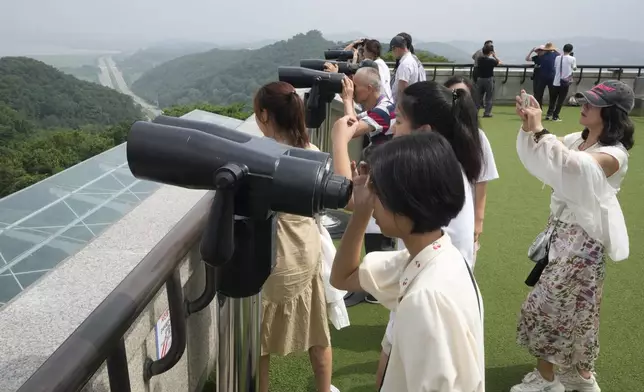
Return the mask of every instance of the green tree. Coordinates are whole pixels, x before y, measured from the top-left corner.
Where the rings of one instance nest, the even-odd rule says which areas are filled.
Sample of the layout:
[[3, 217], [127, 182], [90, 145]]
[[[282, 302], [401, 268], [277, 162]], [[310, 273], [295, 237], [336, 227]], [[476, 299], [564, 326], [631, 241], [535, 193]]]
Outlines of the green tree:
[[[415, 50], [415, 54], [421, 62], [426, 63], [450, 63], [451, 61], [444, 56], [436, 55], [430, 52], [421, 50]], [[385, 61], [390, 62], [395, 62], [392, 52], [386, 52], [382, 57]]]
[[225, 106], [219, 105], [215, 105], [208, 103], [195, 103], [197, 104], [179, 105], [172, 106], [163, 110], [164, 115], [175, 117], [180, 117], [194, 110], [201, 110], [242, 120], [246, 120], [253, 113], [248, 110], [246, 105], [242, 103], [237, 103]]

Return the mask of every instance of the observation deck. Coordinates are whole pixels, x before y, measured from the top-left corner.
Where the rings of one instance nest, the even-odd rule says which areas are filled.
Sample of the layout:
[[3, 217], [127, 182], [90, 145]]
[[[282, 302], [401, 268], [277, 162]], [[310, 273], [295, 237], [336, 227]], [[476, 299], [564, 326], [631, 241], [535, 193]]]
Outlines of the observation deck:
[[[240, 362], [217, 364], [217, 352], [233, 342], [226, 340], [235, 324], [226, 318], [231, 307], [217, 298], [197, 313], [184, 303], [194, 303], [203, 292], [209, 273], [200, 258], [198, 246], [213, 193], [170, 186], [135, 179], [128, 169], [124, 143], [0, 201], [0, 392], [75, 391], [159, 391], [182, 392], [200, 391], [212, 381], [216, 366], [243, 366]], [[487, 391], [506, 391], [534, 366], [529, 357], [514, 342], [516, 316], [527, 291], [522, 282], [532, 266], [525, 256], [526, 249], [546, 222], [549, 193], [520, 166], [514, 147], [519, 123], [510, 107], [495, 106], [495, 118], [481, 120], [494, 152], [501, 179], [490, 183], [486, 218], [476, 273], [486, 306], [486, 343]], [[602, 321], [602, 352], [598, 366], [599, 382], [606, 391], [637, 391], [644, 385], [644, 377], [638, 367], [644, 359], [644, 349], [639, 334], [644, 306], [640, 284], [644, 254], [644, 204], [644, 150], [638, 145], [640, 129], [644, 129], [644, 118], [636, 118], [636, 147], [631, 151], [630, 170], [620, 195], [631, 239], [630, 261], [608, 266]], [[374, 391], [375, 366], [388, 312], [379, 305], [363, 304], [350, 308], [351, 326], [332, 333], [334, 352], [334, 383], [342, 391]], [[313, 391], [312, 374], [305, 355], [272, 359], [272, 391]], [[634, 86], [640, 110], [644, 96], [643, 67], [580, 66], [570, 93], [590, 88], [599, 80], [619, 78]], [[497, 68], [497, 104], [511, 101], [521, 87], [531, 90], [530, 67], [509, 65]], [[244, 121], [196, 110], [184, 116], [189, 119], [211, 122], [259, 137], [254, 115]], [[441, 82], [456, 74], [469, 75], [469, 64], [426, 64], [428, 79]], [[578, 109], [566, 107], [562, 114], [563, 122], [548, 127], [553, 133], [562, 134], [578, 131]], [[342, 103], [336, 97], [327, 124], [341, 116]], [[315, 140], [328, 151], [331, 135], [323, 134]], [[351, 144], [351, 156], [358, 157], [362, 148], [358, 140]], [[243, 390], [235, 387], [220, 392]]]

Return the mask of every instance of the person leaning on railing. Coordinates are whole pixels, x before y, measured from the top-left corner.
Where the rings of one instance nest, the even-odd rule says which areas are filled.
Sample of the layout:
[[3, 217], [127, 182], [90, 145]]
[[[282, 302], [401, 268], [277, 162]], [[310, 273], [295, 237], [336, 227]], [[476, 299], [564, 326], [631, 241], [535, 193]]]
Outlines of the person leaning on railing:
[[[333, 163], [335, 172], [349, 179], [351, 175], [348, 151], [348, 143], [354, 138], [363, 137], [363, 147], [379, 145], [392, 139], [391, 125], [395, 119], [395, 107], [392, 101], [381, 93], [381, 82], [379, 71], [374, 68], [365, 67], [358, 70], [352, 80], [347, 77], [343, 80], [343, 91], [341, 96], [344, 104], [344, 114], [356, 119], [356, 127], [351, 139], [334, 136], [333, 141], [334, 158]], [[395, 239], [384, 236], [373, 218], [369, 222], [365, 236], [365, 249], [367, 253], [377, 251], [395, 249]], [[360, 103], [364, 111], [356, 115], [354, 102]], [[369, 293], [364, 300], [371, 303], [377, 303], [377, 300]], [[353, 209], [352, 199], [345, 209]]]
[[494, 52], [494, 45], [492, 40], [488, 40], [484, 43], [483, 47], [472, 54], [473, 65], [472, 72], [472, 78], [475, 83], [477, 82], [479, 76], [478, 59], [484, 57], [483, 51], [485, 47], [491, 47], [492, 49], [493, 56], [497, 56]]
[[517, 96], [517, 113], [523, 122], [516, 143], [519, 158], [528, 171], [553, 189], [550, 205], [550, 218], [545, 231], [550, 246], [546, 253], [545, 268], [521, 308], [517, 341], [537, 358], [537, 369], [525, 376], [522, 383], [514, 386], [510, 392], [562, 392], [566, 391], [595, 392], [601, 391], [593, 374], [599, 351], [599, 314], [606, 271], [605, 254], [615, 261], [625, 260], [629, 254], [629, 243], [627, 229], [617, 195], [628, 168], [628, 152], [633, 146], [634, 126], [628, 114], [634, 107], [634, 94], [632, 88], [620, 81], [606, 81], [585, 92], [576, 94], [577, 100], [582, 104], [580, 122], [585, 130], [558, 138], [548, 132], [541, 123], [542, 110], [532, 96], [528, 108], [522, 108], [522, 99]]
[[[327, 317], [327, 305], [324, 286], [320, 271], [322, 267], [321, 238], [315, 219], [280, 212], [277, 216], [276, 262], [274, 269], [262, 288], [261, 358], [259, 368], [260, 392], [268, 392], [270, 354], [285, 355], [295, 352], [308, 351], [316, 382], [318, 392], [338, 391], [331, 385], [332, 365], [332, 355]], [[260, 88], [254, 99], [254, 110], [257, 124], [264, 136], [273, 139], [277, 142], [300, 148], [318, 149], [310, 143], [304, 119], [304, 103], [292, 86], [284, 82], [272, 82]]]

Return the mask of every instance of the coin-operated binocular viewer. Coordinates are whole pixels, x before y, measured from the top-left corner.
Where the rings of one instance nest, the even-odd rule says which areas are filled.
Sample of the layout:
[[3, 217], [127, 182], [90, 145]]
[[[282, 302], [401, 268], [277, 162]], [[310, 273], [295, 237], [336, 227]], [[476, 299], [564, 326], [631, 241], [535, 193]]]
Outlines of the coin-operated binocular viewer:
[[215, 190], [208, 221], [202, 236], [200, 248], [203, 261], [215, 271], [213, 282], [219, 301], [219, 347], [217, 371], [217, 382], [221, 392], [236, 391], [257, 391], [261, 311], [260, 290], [272, 271], [275, 259], [276, 212], [282, 212], [312, 217], [327, 209], [343, 208], [351, 197], [352, 185], [350, 180], [332, 173], [329, 154], [282, 145], [269, 138], [258, 138], [214, 124], [161, 116], [153, 122], [140, 121], [133, 124], [127, 140], [127, 160], [134, 177], [187, 188]]

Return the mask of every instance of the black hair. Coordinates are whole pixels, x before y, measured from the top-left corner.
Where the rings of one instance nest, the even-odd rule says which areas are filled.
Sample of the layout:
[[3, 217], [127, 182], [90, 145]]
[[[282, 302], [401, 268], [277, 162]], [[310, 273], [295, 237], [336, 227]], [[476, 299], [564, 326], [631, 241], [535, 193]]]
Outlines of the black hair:
[[573, 45], [568, 43], [563, 46], [563, 49], [564, 53], [571, 53], [573, 50]]
[[381, 44], [378, 40], [372, 39], [368, 39], [364, 41], [364, 47], [368, 52], [373, 53], [376, 57], [376, 59], [380, 57], [381, 57], [381, 52], [382, 48]]
[[397, 138], [376, 147], [370, 152], [368, 162], [370, 169], [370, 178], [372, 190], [385, 208], [395, 214], [405, 216], [413, 222], [412, 233], [425, 233], [435, 231], [445, 226], [460, 213], [465, 201], [465, 190], [459, 163], [448, 141], [437, 132], [424, 132]]
[[[601, 108], [600, 114], [604, 125], [604, 129], [599, 137], [598, 141], [601, 145], [608, 146], [613, 146], [621, 143], [626, 150], [630, 150], [634, 145], [634, 134], [635, 126], [627, 113], [615, 106]], [[583, 140], [586, 140], [589, 134], [588, 128], [583, 130], [582, 135]]]
[[410, 119], [413, 127], [418, 129], [425, 125], [429, 125], [431, 129], [443, 135], [451, 145], [462, 167], [469, 182], [474, 184], [478, 179], [482, 169], [484, 158], [479, 134], [478, 113], [475, 103], [470, 93], [462, 89], [452, 90], [432, 81], [424, 81], [412, 84], [404, 90], [398, 105], [403, 114]]
[[492, 45], [493, 43], [493, 41], [492, 40], [488, 40], [484, 42], [484, 46]]
[[413, 54], [415, 53], [414, 48], [412, 44], [412, 36], [407, 33], [403, 32], [396, 35], [404, 38], [407, 44], [407, 49]]
[[486, 56], [494, 52], [494, 48], [493, 45], [487, 45], [483, 47], [482, 50], [483, 55], [487, 55]]
[[456, 75], [447, 80], [443, 85], [448, 88], [452, 89], [453, 86], [457, 84], [464, 84], [468, 89], [470, 94], [474, 100], [475, 104], [479, 98], [478, 89], [476, 85], [474, 84], [472, 80], [464, 76]]

